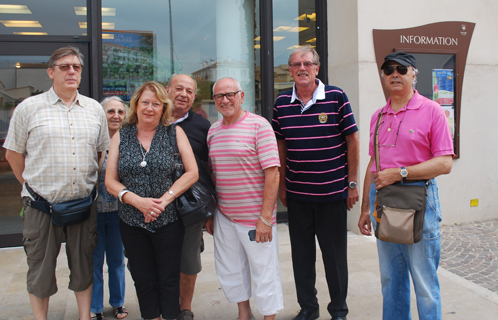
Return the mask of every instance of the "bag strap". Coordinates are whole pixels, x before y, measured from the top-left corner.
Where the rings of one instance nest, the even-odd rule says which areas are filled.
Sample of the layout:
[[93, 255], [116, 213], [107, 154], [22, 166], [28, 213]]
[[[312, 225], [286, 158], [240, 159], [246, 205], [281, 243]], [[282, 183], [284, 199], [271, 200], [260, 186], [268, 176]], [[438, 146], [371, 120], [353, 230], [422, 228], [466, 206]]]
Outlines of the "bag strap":
[[[375, 131], [374, 142], [375, 155], [376, 169], [378, 174], [380, 171], [380, 163], [379, 148], [378, 141], [379, 129], [381, 121], [382, 116], [382, 109], [379, 113]], [[425, 183], [426, 191], [430, 183], [430, 179], [426, 179], [426, 185]]]
[[375, 158], [377, 174], [378, 173], [380, 172], [380, 163], [379, 148], [378, 141], [379, 129], [382, 116], [382, 109], [379, 113], [375, 131], [374, 140]]
[[174, 182], [181, 177], [184, 172], [184, 168], [180, 152], [179, 151], [177, 140], [176, 131], [176, 124], [171, 124], [171, 125], [167, 127], [168, 134], [170, 138], [170, 140], [173, 150], [174, 165], [174, 169], [173, 182]]

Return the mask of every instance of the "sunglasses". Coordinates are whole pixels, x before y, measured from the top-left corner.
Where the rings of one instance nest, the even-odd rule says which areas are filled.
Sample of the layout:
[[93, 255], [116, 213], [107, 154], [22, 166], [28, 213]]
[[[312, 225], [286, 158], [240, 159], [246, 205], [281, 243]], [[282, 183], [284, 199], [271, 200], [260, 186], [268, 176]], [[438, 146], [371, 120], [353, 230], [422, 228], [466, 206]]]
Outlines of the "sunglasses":
[[75, 72], [80, 72], [82, 69], [82, 65], [80, 64], [58, 64], [60, 65], [55, 65], [53, 66], [58, 66], [60, 70], [64, 72], [69, 70], [72, 67]]
[[389, 76], [389, 75], [393, 74], [396, 69], [400, 75], [404, 75], [407, 74], [408, 70], [408, 67], [406, 66], [400, 65], [394, 66], [396, 65], [390, 65], [388, 66], [387, 66], [382, 69], [385, 75]]

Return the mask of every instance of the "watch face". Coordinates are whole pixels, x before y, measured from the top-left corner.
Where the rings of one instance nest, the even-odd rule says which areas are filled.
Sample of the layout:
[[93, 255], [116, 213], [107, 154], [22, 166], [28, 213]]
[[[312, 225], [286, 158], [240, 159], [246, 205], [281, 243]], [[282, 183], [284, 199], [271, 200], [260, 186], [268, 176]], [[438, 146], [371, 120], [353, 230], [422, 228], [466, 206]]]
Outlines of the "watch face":
[[171, 195], [172, 195], [175, 193], [171, 190], [170, 190], [167, 192]]
[[357, 182], [351, 181], [353, 182], [349, 182], [349, 187], [352, 188], [352, 189], [357, 187]]
[[406, 169], [402, 168], [404, 169], [401, 169], [400, 173], [402, 177], [406, 178], [408, 173]]

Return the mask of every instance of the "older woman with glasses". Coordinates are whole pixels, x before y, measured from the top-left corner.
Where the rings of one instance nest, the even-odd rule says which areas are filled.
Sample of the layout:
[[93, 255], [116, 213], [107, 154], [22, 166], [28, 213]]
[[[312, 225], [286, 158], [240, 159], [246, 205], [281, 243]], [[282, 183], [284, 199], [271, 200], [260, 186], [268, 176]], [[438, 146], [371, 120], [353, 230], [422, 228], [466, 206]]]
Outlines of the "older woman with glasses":
[[170, 124], [172, 104], [163, 86], [159, 83], [150, 81], [139, 87], [130, 101], [130, 109], [127, 118], [129, 125], [113, 137], [110, 148], [106, 176], [106, 184], [109, 192], [119, 198], [120, 231], [129, 262], [130, 271], [134, 280], [142, 318], [148, 319], [176, 319], [179, 313], [179, 288], [180, 266], [184, 228], [178, 217], [174, 203], [174, 199], [188, 189], [198, 178], [198, 171], [194, 155], [186, 135], [180, 127], [176, 127], [177, 143], [186, 172], [173, 183], [173, 150], [168, 130]]
[[[97, 221], [98, 242], [93, 253], [93, 259], [94, 281], [92, 292], [91, 310], [92, 314], [92, 320], [100, 320], [105, 319], [103, 313], [104, 307], [103, 300], [104, 296], [103, 273], [104, 255], [105, 255], [108, 268], [109, 282], [109, 303], [113, 308], [116, 319], [123, 319], [129, 314], [124, 306], [123, 307], [125, 294], [125, 260], [123, 252], [124, 249], [119, 229], [118, 204], [118, 200], [108, 192], [104, 182], [107, 162], [107, 151], [104, 158], [102, 156], [100, 165], [101, 169], [97, 203], [98, 216]], [[103, 100], [101, 104], [104, 109], [107, 119], [110, 137], [112, 138], [122, 126], [126, 113], [126, 107], [123, 101], [119, 97], [113, 96]]]

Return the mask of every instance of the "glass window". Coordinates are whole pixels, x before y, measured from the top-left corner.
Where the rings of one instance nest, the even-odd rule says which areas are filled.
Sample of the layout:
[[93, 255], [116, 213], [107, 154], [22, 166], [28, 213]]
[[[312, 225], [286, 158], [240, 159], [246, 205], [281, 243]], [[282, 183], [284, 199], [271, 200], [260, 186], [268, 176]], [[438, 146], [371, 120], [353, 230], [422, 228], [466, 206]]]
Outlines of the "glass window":
[[[87, 0], [81, 0], [48, 1], [30, 0], [24, 0], [22, 1], [14, 0], [8, 2], [11, 4], [0, 4], [0, 34], [9, 35], [53, 36], [56, 35], [87, 36]], [[103, 14], [113, 14], [108, 12], [103, 12]]]
[[275, 100], [279, 94], [292, 88], [293, 81], [288, 69], [288, 60], [290, 52], [300, 46], [308, 44], [316, 48], [316, 23], [315, 0], [273, 0], [273, 31], [274, 53], [274, 96]]
[[236, 1], [230, 0], [203, 0], [167, 1], [144, 0], [139, 2], [132, 0], [102, 0], [102, 6], [115, 9], [115, 16], [103, 16], [103, 25], [110, 24], [114, 26], [113, 30], [103, 28], [103, 74], [104, 96], [118, 95], [128, 102], [136, 88], [148, 80], [154, 80], [166, 85], [169, 78], [173, 73], [189, 74], [196, 79], [198, 87], [197, 98], [192, 109], [207, 116], [211, 122], [218, 120], [219, 116], [212, 99], [212, 86], [218, 78], [226, 76], [234, 77], [240, 82], [245, 93], [243, 109], [256, 112], [255, 80], [256, 56], [259, 52], [254, 45], [258, 15], [257, 0]]

